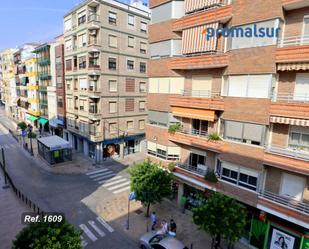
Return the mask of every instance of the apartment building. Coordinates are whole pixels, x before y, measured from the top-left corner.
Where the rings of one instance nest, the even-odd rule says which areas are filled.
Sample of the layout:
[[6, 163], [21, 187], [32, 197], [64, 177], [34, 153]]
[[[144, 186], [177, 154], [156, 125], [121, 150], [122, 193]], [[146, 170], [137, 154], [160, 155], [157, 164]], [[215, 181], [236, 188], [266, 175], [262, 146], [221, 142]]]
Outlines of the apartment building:
[[[147, 151], [149, 156], [166, 164], [173, 162], [177, 163], [174, 172], [178, 187], [178, 202], [183, 195], [187, 197], [188, 209], [196, 204], [193, 196], [200, 195], [207, 197], [211, 191], [219, 191], [236, 199], [245, 206], [248, 212], [248, 222], [243, 240], [255, 248], [272, 248], [276, 236], [283, 236], [289, 244], [289, 248], [307, 248], [309, 240], [309, 156], [308, 152], [309, 124], [309, 66], [309, 2], [305, 0], [257, 0], [253, 2], [244, 0], [187, 0], [181, 1], [159, 0], [150, 0], [152, 19], [149, 31], [150, 55], [147, 106], [149, 113], [149, 121], [146, 126]], [[261, 27], [279, 29], [278, 36], [274, 35], [267, 37], [246, 37], [226, 35], [221, 30], [218, 35], [207, 37], [208, 31], [220, 28], [234, 28], [254, 30]], [[210, 182], [207, 177], [213, 171], [216, 175], [219, 182]]]
[[16, 114], [15, 119], [18, 121], [25, 121], [32, 124], [33, 126], [37, 126], [37, 120], [39, 115], [38, 110], [39, 109], [38, 102], [38, 96], [36, 83], [37, 81], [37, 71], [36, 60], [34, 50], [39, 44], [32, 44], [28, 43], [30, 44], [25, 44], [21, 47], [13, 54], [14, 68], [15, 82], [15, 86], [17, 102]]
[[66, 100], [67, 131], [64, 138], [68, 140], [76, 151], [83, 152], [85, 156], [93, 158], [98, 162], [109, 157], [118, 157], [137, 152], [142, 150], [145, 133], [145, 124], [147, 116], [145, 104], [146, 95], [148, 62], [148, 32], [147, 28], [150, 17], [148, 9], [139, 2], [129, 5], [115, 1], [105, 0], [91, 0], [84, 2], [65, 15], [64, 20], [65, 64]]
[[16, 92], [16, 87], [14, 75], [14, 66], [13, 55], [16, 51], [16, 49], [8, 48], [3, 50], [2, 50], [0, 54], [1, 59], [2, 81], [2, 91], [1, 89], [2, 95], [2, 103], [5, 104], [5, 110], [8, 115], [13, 118], [16, 116], [16, 107], [17, 103]]

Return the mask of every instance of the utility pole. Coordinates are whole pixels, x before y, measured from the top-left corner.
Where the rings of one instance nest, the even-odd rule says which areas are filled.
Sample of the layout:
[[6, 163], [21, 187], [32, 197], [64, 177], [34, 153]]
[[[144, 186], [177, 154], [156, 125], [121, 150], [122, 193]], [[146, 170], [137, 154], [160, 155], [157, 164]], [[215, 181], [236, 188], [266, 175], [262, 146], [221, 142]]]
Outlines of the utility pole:
[[6, 168], [5, 156], [4, 152], [4, 148], [1, 148], [2, 162], [3, 174], [4, 172], [5, 185], [1, 188], [5, 189], [9, 188], [9, 186], [7, 182], [7, 173], [5, 168]]

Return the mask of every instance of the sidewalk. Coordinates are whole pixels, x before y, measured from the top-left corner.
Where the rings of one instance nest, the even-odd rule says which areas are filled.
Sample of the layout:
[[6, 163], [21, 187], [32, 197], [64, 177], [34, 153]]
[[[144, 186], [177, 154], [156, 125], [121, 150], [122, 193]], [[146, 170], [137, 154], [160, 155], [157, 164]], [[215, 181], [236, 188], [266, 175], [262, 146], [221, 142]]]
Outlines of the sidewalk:
[[[151, 230], [150, 218], [145, 217], [146, 208], [142, 207], [139, 202], [133, 201], [130, 204], [130, 220], [129, 222], [130, 226], [129, 230], [126, 229], [128, 197], [126, 193], [109, 199], [105, 199], [98, 202], [95, 212], [109, 222], [116, 228], [120, 230], [125, 235], [129, 237], [133, 241], [138, 242], [140, 237], [147, 232], [147, 226], [149, 231]], [[192, 217], [187, 210], [184, 215], [176, 206], [176, 204], [168, 200], [164, 200], [162, 203], [151, 206], [150, 211], [155, 211], [157, 215], [159, 225], [162, 218], [168, 221], [172, 218], [174, 219], [177, 225], [177, 238], [185, 243], [184, 244], [190, 248], [191, 244], [193, 245], [193, 249], [200, 249], [211, 248], [211, 237], [205, 232], [201, 230], [192, 222]], [[242, 249], [249, 248], [238, 242], [234, 249]], [[223, 248], [227, 248], [222, 240], [221, 247]], [[157, 229], [160, 228], [158, 224]]]
[[12, 246], [12, 242], [15, 238], [16, 234], [25, 226], [21, 224], [21, 214], [24, 212], [32, 212], [21, 200], [19, 200], [13, 192], [11, 188], [5, 189], [1, 188], [4, 186], [4, 177], [1, 171], [0, 176], [0, 218], [1, 222], [0, 229], [0, 241], [1, 249], [10, 249]]

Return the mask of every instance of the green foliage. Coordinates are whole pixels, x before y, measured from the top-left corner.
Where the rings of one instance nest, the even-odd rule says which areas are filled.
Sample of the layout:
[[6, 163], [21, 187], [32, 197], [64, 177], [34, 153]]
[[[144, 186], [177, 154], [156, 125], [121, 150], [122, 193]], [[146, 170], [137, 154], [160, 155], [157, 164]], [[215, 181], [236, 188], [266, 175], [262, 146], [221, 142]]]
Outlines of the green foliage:
[[80, 237], [80, 233], [71, 225], [65, 222], [60, 223], [33, 223], [24, 228], [16, 237], [16, 239], [13, 243], [12, 249], [29, 249], [27, 248], [36, 249], [82, 249]]
[[26, 130], [27, 126], [27, 124], [26, 123], [22, 121], [23, 122], [18, 123], [17, 126], [22, 130]]
[[161, 202], [163, 198], [170, 196], [172, 192], [171, 188], [172, 180], [172, 175], [169, 171], [163, 170], [157, 163], [152, 163], [149, 158], [142, 163], [134, 166], [130, 169], [131, 179], [131, 191], [134, 191], [136, 194], [136, 199], [140, 201], [147, 206], [147, 217], [149, 214], [149, 208], [150, 204], [154, 204], [158, 202]]
[[37, 133], [31, 132], [28, 133], [28, 138], [30, 138], [35, 139], [37, 135], [35, 134]]
[[168, 131], [169, 133], [173, 134], [181, 129], [182, 126], [181, 123], [177, 123], [170, 125]]
[[170, 162], [167, 167], [170, 172], [173, 172], [176, 165], [174, 162]]
[[207, 232], [214, 238], [218, 235], [225, 239], [230, 243], [234, 243], [242, 236], [244, 227], [246, 223], [246, 214], [243, 207], [233, 199], [222, 194], [223, 193], [215, 192], [210, 195], [207, 201], [200, 206], [193, 209], [193, 220], [195, 224], [199, 226], [199, 228]]
[[218, 180], [215, 173], [213, 172], [215, 171], [210, 170], [209, 169], [204, 177], [205, 180], [210, 182], [214, 182], [214, 183], [218, 182]]
[[214, 141], [220, 141], [221, 139], [218, 133], [214, 132], [212, 134], [211, 132], [208, 136], [208, 139]]

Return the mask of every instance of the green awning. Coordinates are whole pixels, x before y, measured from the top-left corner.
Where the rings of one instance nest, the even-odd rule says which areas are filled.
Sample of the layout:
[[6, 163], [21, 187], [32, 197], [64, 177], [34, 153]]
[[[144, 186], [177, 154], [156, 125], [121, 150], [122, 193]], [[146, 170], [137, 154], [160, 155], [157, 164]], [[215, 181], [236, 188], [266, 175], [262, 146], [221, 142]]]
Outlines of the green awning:
[[38, 119], [38, 117], [28, 114], [27, 120], [32, 121], [34, 121]]
[[40, 118], [39, 121], [39, 125], [40, 123], [43, 127], [48, 121], [48, 119], [44, 118]]

